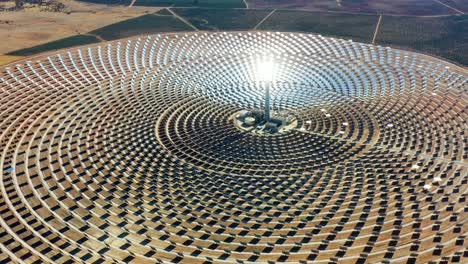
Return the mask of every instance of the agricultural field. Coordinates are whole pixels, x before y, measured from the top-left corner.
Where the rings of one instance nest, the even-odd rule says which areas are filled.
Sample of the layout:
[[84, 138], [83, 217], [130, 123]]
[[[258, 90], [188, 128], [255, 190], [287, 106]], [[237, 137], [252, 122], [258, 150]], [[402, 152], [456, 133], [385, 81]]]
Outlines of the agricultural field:
[[270, 10], [240, 9], [205, 9], [183, 8], [177, 8], [172, 10], [195, 26], [197, 28], [201, 30], [249, 30], [253, 28], [272, 11]]
[[81, 2], [97, 4], [116, 5], [123, 5], [127, 6], [133, 1], [129, 0], [79, 0], [77, 1]]
[[312, 1], [308, 0], [291, 0], [293, 1], [287, 0], [247, 0], [249, 8], [266, 8], [271, 9], [269, 8], [282, 9], [294, 9], [309, 10], [324, 11], [328, 10], [335, 11], [340, 11], [340, 6], [336, 0], [316, 0]]
[[[466, 0], [442, 0], [438, 1], [434, 0], [368, 0], [135, 0], [132, 6], [182, 7], [215, 8], [240, 8], [263, 9], [279, 9], [317, 11], [327, 11], [357, 13], [373, 14], [394, 15], [423, 16], [432, 16], [458, 14], [468, 11]], [[117, 5], [129, 6], [133, 0], [79, 0], [79, 1], [98, 4]], [[456, 10], [462, 10], [461, 12]]]
[[[243, 0], [136, 0], [133, 6], [144, 6], [179, 7], [193, 7], [216, 8], [245, 8], [246, 6]], [[80, 1], [99, 4], [127, 5], [128, 5], [133, 1], [129, 0], [78, 0]]]
[[[52, 50], [146, 34], [155, 34], [161, 32], [184, 31], [200, 30], [221, 31], [261, 30], [305, 32], [352, 40], [365, 43], [372, 43], [378, 20], [382, 13], [396, 14], [401, 13], [409, 14], [404, 16], [382, 15], [381, 23], [376, 35], [376, 44], [421, 52], [441, 57], [463, 65], [468, 65], [468, 22], [467, 15], [417, 17], [421, 15], [449, 13], [459, 13], [467, 8], [466, 0], [441, 0], [437, 1], [405, 0], [386, 1], [382, 0], [319, 0], [315, 1], [257, 0], [248, 0], [249, 8], [266, 7], [262, 9], [246, 9], [243, 0], [162, 0], [136, 0], [135, 5], [173, 5], [170, 9], [158, 7], [126, 6], [132, 0], [84, 0], [90, 2], [119, 4], [121, 5], [99, 5], [68, 0], [64, 0], [71, 14], [38, 12], [34, 13], [26, 12], [20, 16], [12, 12], [6, 12], [0, 22], [0, 36], [3, 29], [6, 41], [0, 42], [0, 54], [29, 55]], [[288, 8], [322, 9], [334, 11], [318, 11], [288, 10]], [[73, 27], [66, 25], [64, 16], [68, 16], [68, 20], [74, 23]], [[207, 6], [210, 8], [193, 8], [194, 3], [198, 6]], [[19, 45], [9, 43], [12, 37]], [[356, 13], [334, 12], [344, 10]], [[63, 29], [55, 30], [60, 24]], [[97, 27], [98, 22], [105, 26]], [[379, 14], [361, 14], [361, 12]], [[34, 17], [36, 23], [30, 23]], [[270, 9], [279, 7], [285, 9]], [[50, 19], [45, 19], [46, 14]]]
[[173, 12], [172, 14], [167, 8], [163, 8], [165, 9], [162, 9], [155, 13], [156, 14], [162, 16], [173, 16]]
[[468, 14], [461, 16], [437, 17], [398, 17], [386, 16], [382, 18], [380, 28], [376, 40], [377, 44], [405, 49], [424, 53], [445, 58], [463, 65], [468, 65]]
[[0, 54], [5, 54], [20, 49], [24, 49], [78, 35], [84, 34], [90, 31], [115, 23], [159, 11], [162, 8], [156, 7], [135, 7], [98, 5], [80, 2], [73, 0], [58, 0], [65, 5], [64, 11], [58, 12], [42, 11], [42, 9], [34, 8], [25, 8], [19, 11], [4, 11], [0, 12], [0, 36], [2, 37], [0, 43]]
[[77, 35], [75, 36], [69, 37], [55, 41], [40, 45], [29, 48], [21, 49], [7, 54], [9, 55], [20, 56], [24, 56], [36, 54], [48, 51], [83, 45], [89, 44], [96, 43], [100, 42], [100, 40], [94, 36], [88, 35]]
[[441, 2], [449, 6], [461, 11], [465, 13], [468, 13], [468, 1], [466, 0], [438, 0]]
[[136, 0], [135, 5], [138, 6], [163, 6], [186, 7], [193, 7], [214, 8], [245, 8], [246, 6], [243, 0]]
[[[294, 9], [318, 11], [332, 11], [345, 12], [362, 13], [381, 14], [404, 15], [414, 15], [423, 16], [456, 14], [457, 12], [435, 1], [421, 0], [364, 0], [317, 0], [313, 1], [307, 0], [247, 0], [249, 8], [267, 8], [290, 9]], [[454, 2], [455, 4], [467, 6], [466, 0], [445, 0], [445, 2]], [[465, 5], [461, 3], [465, 1]]]
[[153, 34], [161, 32], [190, 31], [193, 29], [187, 25], [180, 20], [172, 16], [154, 14], [150, 14], [135, 18], [131, 19], [110, 25], [90, 32], [90, 34], [97, 35], [108, 41], [137, 35], [146, 34]]
[[378, 15], [349, 14], [343, 13], [295, 11], [289, 10], [281, 10], [274, 13], [265, 21], [259, 26], [258, 30], [288, 31], [317, 33], [326, 36], [352, 39], [359, 42], [370, 43], [372, 40], [375, 29], [378, 19]]
[[407, 1], [409, 0], [342, 0], [342, 11], [351, 12], [367, 13], [388, 14], [396, 15], [419, 16], [448, 15], [457, 13], [457, 12], [435, 1], [419, 0]]

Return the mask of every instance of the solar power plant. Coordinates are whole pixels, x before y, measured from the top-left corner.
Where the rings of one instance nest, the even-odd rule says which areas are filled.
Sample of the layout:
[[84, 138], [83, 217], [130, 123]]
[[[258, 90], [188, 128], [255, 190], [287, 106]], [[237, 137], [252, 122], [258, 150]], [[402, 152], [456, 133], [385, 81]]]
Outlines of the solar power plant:
[[[48, 53], [0, 67], [0, 263], [250, 263], [435, 263], [468, 262], [467, 239], [467, 129], [468, 69], [426, 55], [310, 34], [250, 31], [225, 33], [173, 33], [143, 36]], [[279, 121], [270, 132], [269, 123], [252, 126], [265, 107], [265, 81], [259, 78], [257, 62], [264, 57], [272, 58], [275, 70], [268, 83], [271, 117]]]

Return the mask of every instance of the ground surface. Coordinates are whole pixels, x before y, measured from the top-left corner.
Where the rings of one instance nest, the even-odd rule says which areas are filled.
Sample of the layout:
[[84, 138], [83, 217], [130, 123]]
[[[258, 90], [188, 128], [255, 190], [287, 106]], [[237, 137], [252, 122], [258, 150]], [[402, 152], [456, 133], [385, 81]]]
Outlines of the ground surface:
[[440, 0], [440, 2], [441, 2], [459, 10], [465, 13], [468, 12], [468, 1], [466, 0]]
[[248, 30], [253, 28], [264, 18], [271, 12], [271, 10], [229, 9], [216, 10], [210, 9], [179, 8], [178, 8], [174, 11], [187, 20], [200, 30]]
[[[468, 65], [467, 46], [467, 16], [463, 14], [468, 8], [468, 2], [464, 0], [397, 0], [393, 1], [345, 0], [340, 1], [324, 0], [311, 1], [261, 0], [240, 1], [236, 0], [223, 1], [205, 0], [194, 1], [188, 0], [159, 1], [153, 0], [122, 0], [118, 1], [102, 0], [85, 0], [96, 3], [113, 3], [106, 5], [64, 0], [68, 10], [72, 10], [71, 14], [61, 13], [33, 12], [29, 11], [4, 13], [0, 21], [0, 34], [6, 41], [0, 42], [0, 54], [21, 55], [30, 55], [45, 51], [139, 35], [173, 31], [187, 31], [200, 30], [217, 31], [260, 30], [305, 32], [348, 39], [365, 43], [389, 46], [426, 53], [447, 59], [462, 65]], [[168, 8], [150, 7], [157, 4]], [[151, 5], [144, 8], [138, 5]]]
[[[284, 0], [248, 0], [248, 4], [250, 8], [270, 8], [293, 9], [309, 10], [332, 11], [362, 13], [390, 14], [401, 15], [416, 15], [420, 16], [443, 15], [455, 14], [458, 12], [434, 0], [394, 0], [390, 1], [386, 0], [319, 0], [315, 1], [301, 0], [294, 1]], [[448, 0], [445, 2], [453, 1], [454, 5], [467, 5], [461, 0]]]
[[375, 43], [387, 46], [399, 47], [404, 49], [418, 51], [448, 59], [468, 66], [468, 14], [461, 16], [456, 16], [432, 18], [410, 17], [383, 17], [378, 34]]
[[322, 12], [292, 11], [283, 11], [272, 14], [264, 23], [257, 28], [263, 30], [282, 31], [317, 32], [321, 34], [337, 37], [349, 38], [361, 42], [370, 43], [375, 28], [378, 21], [378, 15], [372, 15], [350, 14]]
[[[404, 15], [431, 16], [438, 15], [447, 15], [461, 13], [455, 9], [466, 10], [466, 0], [393, 0], [391, 1], [385, 0], [292, 0], [225, 0], [221, 1], [217, 0], [135, 0], [133, 5], [140, 6], [162, 6], [185, 7], [234, 8], [242, 8], [267, 9], [271, 8], [286, 9], [312, 10], [319, 11], [331, 11], [361, 13]], [[129, 5], [133, 0], [120, 0], [116, 1], [110, 0], [79, 0], [85, 2], [102, 4]]]
[[189, 31], [192, 29], [190, 27], [178, 19], [172, 16], [161, 15], [153, 14], [149, 14], [136, 18], [135, 18], [117, 23], [95, 30], [89, 33], [101, 36], [104, 40], [111, 40], [133, 36], [151, 33], [160, 32], [183, 31]]
[[[0, 16], [0, 35], [2, 39], [0, 42], [0, 54], [4, 54], [10, 52], [20, 49], [42, 44], [64, 38], [88, 32], [98, 28], [124, 20], [144, 15], [150, 12], [155, 12], [161, 8], [154, 7], [137, 7], [129, 8], [121, 6], [116, 6], [94, 5], [68, 0], [62, 0], [68, 7], [66, 12], [40, 12], [36, 10], [30, 10], [14, 12], [2, 12]], [[70, 11], [70, 14], [65, 13]]]
[[196, 1], [192, 0], [166, 0], [160, 1], [162, 0], [137, 0], [134, 5], [149, 6], [181, 6], [204, 7], [227, 8], [246, 8], [245, 2], [241, 0], [200, 0]]
[[[245, 8], [246, 6], [244, 1], [240, 0], [197, 0], [199, 1], [193, 0], [136, 0], [134, 3], [135, 6], [166, 6], [189, 7], [203, 7], [226, 8]], [[100, 4], [125, 5], [130, 5], [132, 1], [130, 0], [121, 0], [117, 1], [113, 0], [81, 0], [79, 1]]]
[[26, 56], [35, 54], [51, 50], [59, 49], [76, 46], [97, 43], [101, 41], [95, 36], [91, 35], [77, 35], [54, 41], [45, 44], [39, 45], [29, 48], [22, 49], [9, 53], [10, 55], [17, 56]]
[[6, 64], [14, 61], [19, 60], [25, 57], [21, 56], [16, 56], [4, 55], [0, 55], [0, 65]]
[[[0, 67], [0, 244], [0, 263], [232, 263], [468, 263], [466, 194], [468, 170], [466, 140], [468, 71], [432, 57], [311, 34], [250, 32], [237, 33], [175, 34], [113, 42], [39, 55], [27, 64], [23, 61], [12, 67]], [[254, 134], [237, 128], [229, 118], [244, 109], [261, 109], [263, 102], [262, 84], [253, 77], [258, 54], [273, 54], [279, 71], [271, 85], [271, 110], [296, 118], [297, 128], [277, 135]]]

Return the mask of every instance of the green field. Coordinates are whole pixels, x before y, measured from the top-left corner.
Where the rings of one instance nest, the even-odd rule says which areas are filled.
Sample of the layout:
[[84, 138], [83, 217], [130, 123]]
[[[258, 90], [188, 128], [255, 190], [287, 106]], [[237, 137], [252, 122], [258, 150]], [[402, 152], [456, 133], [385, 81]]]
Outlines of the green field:
[[116, 5], [126, 5], [128, 6], [131, 2], [131, 0], [78, 0], [78, 1], [90, 3], [99, 4]]
[[[136, 6], [158, 6], [167, 7], [171, 6], [180, 7], [196, 7], [219, 8], [246, 8], [245, 3], [241, 0], [138, 0], [133, 4]], [[97, 4], [120, 5], [128, 5], [133, 1], [129, 0], [80, 0], [78, 1], [93, 3]]]
[[7, 55], [24, 56], [31, 55], [49, 51], [77, 46], [88, 44], [96, 43], [100, 42], [95, 36], [85, 35], [78, 35], [74, 36], [47, 43], [33, 47], [14, 51]]
[[206, 9], [184, 8], [177, 8], [172, 10], [199, 29], [204, 30], [250, 30], [266, 16], [270, 13], [270, 10], [260, 10], [238, 9]]
[[[424, 53], [444, 58], [463, 65], [468, 65], [468, 15], [461, 16], [429, 17], [383, 16], [380, 25], [375, 44], [392, 47]], [[371, 15], [310, 11], [277, 10], [259, 26], [258, 30], [306, 32], [347, 39], [352, 39], [358, 42], [371, 43], [379, 15]], [[166, 8], [154, 14], [150, 14], [120, 22], [95, 30], [86, 35], [79, 35], [12, 52], [7, 54], [24, 56], [59, 49], [99, 42], [98, 36], [107, 41], [139, 35], [181, 31], [193, 31], [192, 28], [174, 16]], [[271, 10], [245, 9], [182, 8], [175, 8], [171, 10], [188, 21], [200, 30], [231, 31], [251, 30], [264, 18], [269, 14]]]
[[441, 2], [459, 10], [465, 13], [468, 13], [468, 2], [465, 0], [438, 0]]
[[173, 16], [173, 14], [166, 8], [165, 8], [155, 13], [155, 14], [163, 16]]
[[421, 52], [445, 58], [464, 65], [468, 65], [468, 14], [461, 16], [439, 17], [398, 17], [386, 16], [382, 18], [380, 28], [376, 40], [377, 44]]
[[326, 36], [352, 39], [359, 42], [370, 43], [372, 40], [373, 35], [378, 19], [378, 15], [349, 14], [345, 13], [318, 12], [296, 11], [283, 10], [285, 11], [277, 11], [259, 26], [259, 30], [285, 31], [317, 33]]
[[245, 8], [246, 6], [242, 0], [137, 0], [135, 3], [136, 6], [163, 6], [186, 7], [194, 7], [215, 8]]
[[98, 35], [107, 40], [112, 40], [134, 36], [144, 34], [151, 34], [163, 32], [190, 31], [193, 29], [178, 19], [174, 17], [168, 16], [162, 16], [155, 14], [150, 14], [139, 17], [123, 21], [104, 27], [98, 29], [89, 33], [93, 34]]

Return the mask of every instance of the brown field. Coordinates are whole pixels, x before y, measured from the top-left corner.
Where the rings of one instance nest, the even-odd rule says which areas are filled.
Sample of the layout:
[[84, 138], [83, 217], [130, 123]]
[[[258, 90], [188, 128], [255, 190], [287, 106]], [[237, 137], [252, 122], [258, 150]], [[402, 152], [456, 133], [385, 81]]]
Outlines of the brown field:
[[4, 55], [0, 55], [0, 65], [2, 65], [15, 61], [25, 58], [22, 56], [14, 56]]
[[41, 12], [37, 9], [29, 8], [23, 11], [7, 12], [2, 12], [0, 18], [0, 36], [2, 36], [2, 41], [0, 41], [0, 54], [4, 54], [16, 50], [30, 47], [67, 37], [88, 32], [104, 26], [146, 14], [156, 12], [162, 8], [156, 7], [135, 7], [99, 5], [67, 0], [62, 1], [67, 7], [65, 12]]

